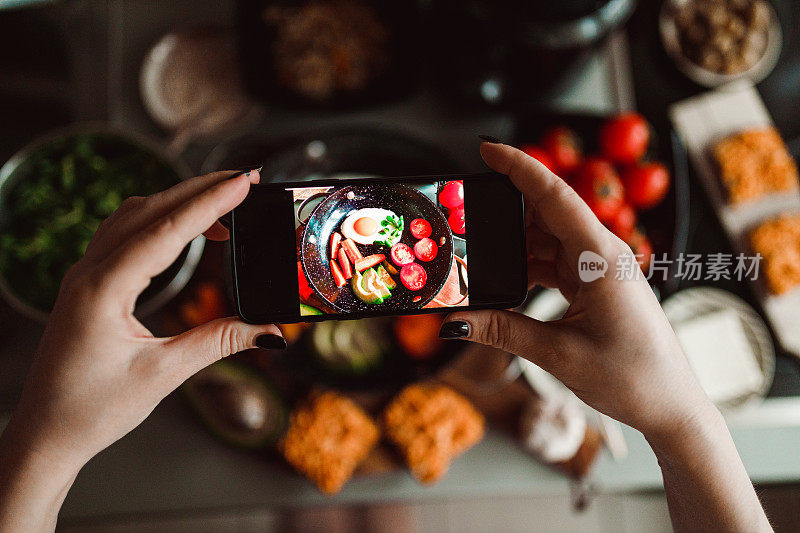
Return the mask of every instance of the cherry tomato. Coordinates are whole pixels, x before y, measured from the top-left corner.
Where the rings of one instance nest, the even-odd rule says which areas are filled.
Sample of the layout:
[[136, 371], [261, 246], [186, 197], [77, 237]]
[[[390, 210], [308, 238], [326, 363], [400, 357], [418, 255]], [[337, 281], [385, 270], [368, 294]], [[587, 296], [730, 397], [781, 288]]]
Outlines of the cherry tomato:
[[413, 236], [418, 239], [430, 237], [432, 230], [431, 224], [427, 220], [420, 218], [418, 218], [411, 221], [410, 226], [410, 230]]
[[636, 258], [643, 272], [647, 274], [650, 263], [653, 253], [653, 249], [649, 240], [645, 234], [637, 230], [634, 230], [631, 236], [627, 241], [633, 252], [637, 256]]
[[622, 178], [625, 189], [626, 196], [629, 202], [639, 209], [647, 209], [655, 206], [663, 200], [669, 188], [670, 182], [670, 176], [668, 170], [663, 164], [656, 162], [649, 162], [628, 167], [623, 171]]
[[614, 218], [624, 203], [624, 192], [622, 184], [616, 170], [608, 161], [597, 158], [592, 158], [585, 161], [577, 171], [576, 177], [575, 190], [589, 206], [601, 222], [608, 223]]
[[459, 180], [457, 181], [450, 181], [446, 183], [439, 194], [439, 200], [442, 205], [448, 208], [456, 208], [462, 206], [464, 203], [464, 194], [463, 183]]
[[614, 162], [622, 164], [629, 164], [638, 161], [646, 152], [650, 136], [650, 130], [646, 119], [637, 113], [627, 112], [606, 121], [602, 127], [600, 133], [599, 142], [602, 153]]
[[400, 271], [400, 277], [401, 281], [406, 288], [412, 291], [416, 291], [422, 289], [425, 285], [427, 281], [427, 274], [423, 266], [417, 263], [411, 263], [404, 265]]
[[414, 255], [410, 246], [403, 243], [397, 243], [391, 247], [390, 254], [392, 261], [398, 266], [402, 266], [414, 262]]
[[630, 204], [624, 203], [613, 218], [607, 224], [610, 230], [618, 237], [627, 242], [631, 236], [636, 226], [637, 218], [636, 212]]
[[550, 170], [553, 172], [557, 172], [557, 166], [549, 154], [541, 147], [534, 145], [524, 145], [520, 148], [523, 152], [537, 160]]
[[414, 255], [420, 260], [426, 262], [432, 261], [438, 253], [438, 245], [431, 239], [426, 237], [417, 242], [414, 247]]
[[465, 232], [465, 212], [463, 208], [458, 208], [450, 211], [448, 219], [448, 224], [453, 232], [462, 236]]
[[556, 126], [547, 130], [543, 135], [541, 144], [544, 149], [550, 156], [556, 168], [556, 172], [567, 173], [571, 172], [577, 168], [582, 159], [582, 152], [580, 140], [576, 133], [566, 126]]

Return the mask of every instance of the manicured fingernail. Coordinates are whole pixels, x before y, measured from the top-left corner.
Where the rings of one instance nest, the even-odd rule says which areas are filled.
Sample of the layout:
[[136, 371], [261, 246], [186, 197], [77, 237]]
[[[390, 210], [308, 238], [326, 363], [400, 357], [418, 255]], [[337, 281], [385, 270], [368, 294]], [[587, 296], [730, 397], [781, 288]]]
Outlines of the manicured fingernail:
[[477, 136], [483, 141], [495, 144], [503, 144], [503, 141], [493, 136], [481, 134]]
[[443, 339], [455, 339], [468, 337], [470, 333], [470, 324], [464, 321], [457, 320], [444, 323], [441, 328], [438, 336]]
[[269, 349], [282, 350], [287, 348], [287, 342], [283, 337], [275, 334], [262, 334], [256, 337], [255, 342], [256, 346], [263, 349]]
[[251, 184], [258, 184], [260, 180], [260, 172], [263, 167], [259, 167], [259, 168], [251, 170], [246, 173], [246, 175], [250, 178]]

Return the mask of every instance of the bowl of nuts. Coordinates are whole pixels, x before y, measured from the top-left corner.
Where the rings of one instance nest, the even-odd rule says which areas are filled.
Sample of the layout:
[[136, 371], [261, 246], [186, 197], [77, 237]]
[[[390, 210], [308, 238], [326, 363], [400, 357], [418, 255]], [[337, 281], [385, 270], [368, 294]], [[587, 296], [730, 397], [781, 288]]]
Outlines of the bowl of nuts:
[[782, 42], [781, 28], [774, 9], [767, 0], [665, 0], [658, 20], [661, 39], [667, 53], [682, 73], [697, 83], [707, 87], [715, 87], [741, 79], [748, 79], [755, 83], [761, 81], [773, 70], [780, 54]]

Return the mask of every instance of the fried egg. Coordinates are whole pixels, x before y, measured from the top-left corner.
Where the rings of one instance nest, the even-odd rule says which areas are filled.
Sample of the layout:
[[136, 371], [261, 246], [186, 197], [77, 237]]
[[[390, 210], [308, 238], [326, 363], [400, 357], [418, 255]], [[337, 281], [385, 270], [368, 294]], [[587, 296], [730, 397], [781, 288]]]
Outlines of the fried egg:
[[353, 211], [349, 213], [341, 225], [341, 232], [345, 239], [349, 238], [357, 243], [365, 245], [371, 244], [380, 238], [379, 232], [382, 228], [381, 223], [386, 217], [395, 215], [395, 213], [389, 210], [378, 208], [361, 208]]

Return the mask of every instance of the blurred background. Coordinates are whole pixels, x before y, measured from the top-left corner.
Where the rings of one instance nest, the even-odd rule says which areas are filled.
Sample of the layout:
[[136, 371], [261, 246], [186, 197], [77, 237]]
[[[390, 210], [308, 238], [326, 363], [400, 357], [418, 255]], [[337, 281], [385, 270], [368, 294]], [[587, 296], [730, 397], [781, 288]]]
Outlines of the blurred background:
[[[14, 407], [64, 270], [81, 255], [98, 224], [128, 195], [152, 193], [191, 176], [218, 170], [263, 167], [262, 179], [292, 182], [345, 174], [382, 176], [481, 172], [478, 133], [524, 148], [576, 184], [592, 177], [581, 161], [594, 153], [604, 157], [621, 201], [606, 223], [642, 255], [670, 263], [651, 280], [703, 386], [724, 413], [744, 462], [778, 531], [800, 528], [800, 301], [797, 275], [752, 282], [731, 276], [687, 278], [677, 265], [680, 254], [768, 253], [746, 233], [779, 213], [800, 214], [796, 168], [787, 162], [786, 185], [739, 209], [731, 188], [719, 193], [726, 161], [711, 159], [713, 143], [753, 129], [775, 126], [779, 145], [757, 146], [750, 158], [774, 149], [790, 160], [800, 155], [800, 6], [792, 0], [574, 0], [548, 1], [432, 0], [388, 3], [363, 0], [0, 0], [0, 378], [0, 428]], [[253, 350], [202, 372], [166, 399], [142, 425], [86, 465], [66, 499], [58, 526], [65, 531], [530, 531], [658, 531], [671, 529], [658, 464], [641, 434], [585, 407], [548, 374], [506, 353], [437, 340], [440, 318], [429, 316], [282, 327], [290, 345], [286, 353]], [[198, 239], [139, 299], [136, 315], [158, 335], [171, 335], [230, 312], [226, 246]], [[556, 319], [566, 308], [560, 294], [536, 288], [520, 311], [544, 319]], [[412, 444], [397, 428], [410, 420], [428, 452], [421, 462], [405, 453]], [[319, 452], [349, 430], [362, 435], [355, 450]], [[800, 235], [788, 231], [778, 237], [780, 247], [800, 252]], [[625, 144], [636, 129], [647, 132], [641, 149]], [[750, 178], [759, 191], [767, 170], [759, 167]], [[311, 418], [312, 428], [298, 425], [299, 413]], [[307, 465], [318, 460], [322, 474]]]

